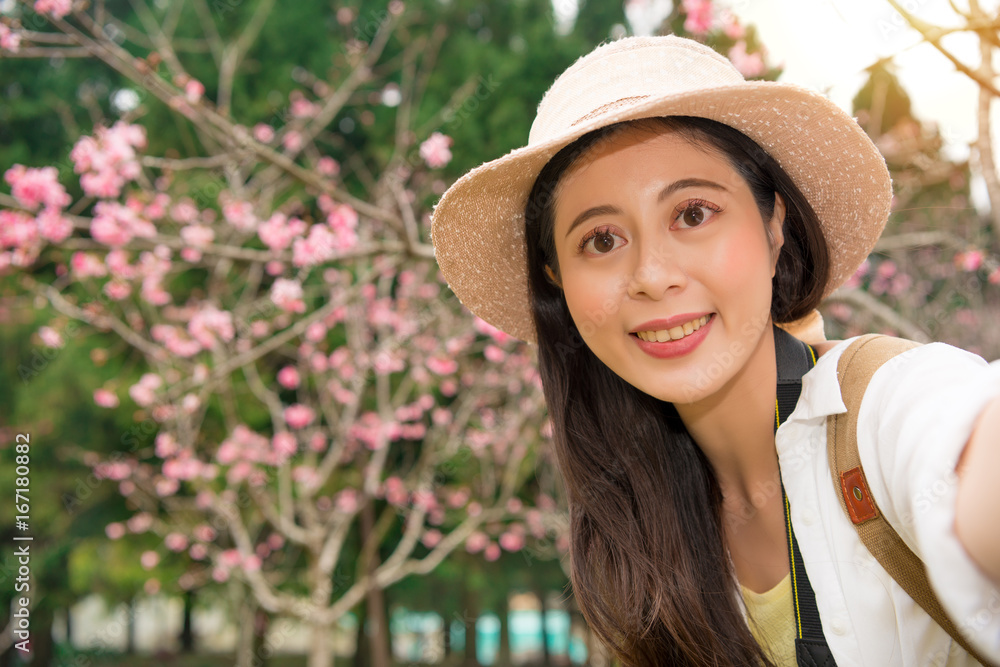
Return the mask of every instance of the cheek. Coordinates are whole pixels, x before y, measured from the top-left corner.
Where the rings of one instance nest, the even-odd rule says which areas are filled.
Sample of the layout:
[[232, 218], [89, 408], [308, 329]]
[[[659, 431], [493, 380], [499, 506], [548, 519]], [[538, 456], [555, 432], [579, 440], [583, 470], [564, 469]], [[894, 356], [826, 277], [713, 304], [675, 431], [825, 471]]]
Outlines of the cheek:
[[591, 337], [596, 331], [609, 324], [618, 313], [624, 292], [624, 282], [614, 276], [602, 275], [597, 272], [581, 274], [571, 273], [564, 277], [564, 293], [570, 313], [581, 335], [586, 339]]

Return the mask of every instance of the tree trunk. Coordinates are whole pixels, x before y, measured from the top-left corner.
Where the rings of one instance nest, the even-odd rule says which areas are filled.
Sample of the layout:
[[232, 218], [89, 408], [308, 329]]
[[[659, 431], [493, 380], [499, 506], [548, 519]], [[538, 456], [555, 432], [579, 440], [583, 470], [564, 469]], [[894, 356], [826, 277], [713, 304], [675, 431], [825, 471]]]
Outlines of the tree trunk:
[[333, 667], [333, 654], [331, 637], [333, 630], [333, 624], [317, 624], [311, 626], [310, 648], [307, 663], [307, 667]]
[[443, 630], [442, 640], [443, 656], [446, 662], [452, 652], [451, 623], [448, 616], [446, 615], [442, 615]]
[[463, 664], [466, 667], [480, 667], [477, 656], [477, 641], [476, 624], [479, 614], [478, 600], [467, 585], [463, 589], [463, 614], [462, 619], [465, 629], [465, 658]]
[[540, 622], [542, 638], [542, 657], [541, 664], [547, 667], [551, 664], [551, 658], [549, 653], [548, 640], [547, 617], [547, 605], [546, 592], [542, 589], [538, 589], [535, 593], [539, 600], [540, 604]]
[[[384, 592], [380, 589], [370, 589], [366, 595], [366, 613], [361, 625], [367, 624], [367, 637], [370, 644], [371, 667], [391, 667], [391, 638], [389, 633]], [[363, 508], [361, 514], [360, 531], [361, 543], [365, 544], [374, 527], [375, 519], [375, 510], [374, 501], [369, 501]], [[377, 547], [372, 553], [368, 564], [367, 573], [372, 576], [380, 563]]]
[[[183, 654], [189, 654], [194, 652], [194, 635], [192, 621], [192, 617], [194, 602], [194, 592], [191, 590], [186, 590], [184, 594], [183, 623], [179, 639], [180, 645], [180, 652]], [[67, 634], [68, 632], [69, 624], [67, 620]]]
[[52, 634], [52, 628], [54, 617], [53, 609], [45, 601], [33, 609], [31, 615], [31, 667], [48, 667], [54, 664], [54, 644]]
[[371, 667], [370, 649], [371, 647], [367, 639], [365, 627], [365, 620], [367, 616], [367, 608], [363, 601], [358, 609], [358, 624], [356, 633], [355, 652], [353, 663], [353, 667]]
[[236, 650], [236, 667], [256, 667], [254, 657], [254, 635], [253, 622], [255, 615], [256, 605], [250, 595], [244, 590], [244, 597], [240, 606], [239, 619], [239, 632]]
[[496, 664], [499, 667], [510, 667], [511, 663], [511, 654], [509, 620], [510, 613], [509, 608], [509, 595], [505, 592], [501, 597], [498, 612], [500, 622], [499, 635], [499, 649]]
[[270, 623], [270, 617], [266, 610], [256, 606], [253, 623], [252, 653], [255, 658], [254, 663], [254, 667], [265, 667], [268, 661], [267, 658], [271, 655], [271, 651], [265, 651], [266, 639], [267, 634]]
[[126, 643], [125, 654], [130, 655], [135, 654], [135, 622], [136, 604], [133, 597], [128, 603], [126, 625]]

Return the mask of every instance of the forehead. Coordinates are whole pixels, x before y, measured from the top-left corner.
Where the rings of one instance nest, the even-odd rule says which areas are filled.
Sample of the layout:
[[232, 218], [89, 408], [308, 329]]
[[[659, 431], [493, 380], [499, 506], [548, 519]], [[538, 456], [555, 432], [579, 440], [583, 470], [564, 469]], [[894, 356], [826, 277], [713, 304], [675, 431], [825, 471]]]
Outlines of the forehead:
[[567, 198], [577, 199], [582, 195], [585, 200], [594, 195], [637, 188], [645, 184], [662, 186], [671, 181], [692, 177], [709, 178], [732, 190], [747, 188], [746, 182], [734, 168], [729, 158], [719, 147], [698, 136], [648, 125], [625, 126], [598, 140], [578, 157], [565, 171], [555, 190], [555, 202], [557, 212], [561, 203], [569, 205]]

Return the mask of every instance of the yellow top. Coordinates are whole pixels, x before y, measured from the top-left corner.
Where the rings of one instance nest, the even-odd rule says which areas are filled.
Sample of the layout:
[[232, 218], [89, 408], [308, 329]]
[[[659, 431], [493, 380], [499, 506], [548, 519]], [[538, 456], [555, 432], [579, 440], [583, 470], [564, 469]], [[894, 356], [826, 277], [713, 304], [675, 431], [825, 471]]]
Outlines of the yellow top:
[[741, 585], [741, 591], [748, 613], [750, 630], [760, 646], [768, 653], [774, 663], [780, 667], [796, 667], [797, 663], [795, 653], [794, 641], [796, 634], [790, 573], [773, 588], [763, 593], [757, 593]]

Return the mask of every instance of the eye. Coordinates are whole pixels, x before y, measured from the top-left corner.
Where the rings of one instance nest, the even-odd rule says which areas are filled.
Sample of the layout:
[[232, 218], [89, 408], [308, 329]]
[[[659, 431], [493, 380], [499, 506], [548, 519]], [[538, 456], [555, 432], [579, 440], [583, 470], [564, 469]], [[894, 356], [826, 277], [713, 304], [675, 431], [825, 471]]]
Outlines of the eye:
[[675, 221], [680, 223], [682, 228], [694, 228], [702, 225], [709, 220], [722, 209], [711, 203], [703, 200], [693, 200], [683, 203], [682, 207], [678, 208]]
[[590, 232], [580, 241], [579, 248], [580, 252], [597, 255], [606, 254], [619, 247], [624, 244], [624, 239], [620, 236], [612, 232], [609, 227], [601, 227], [595, 229]]

